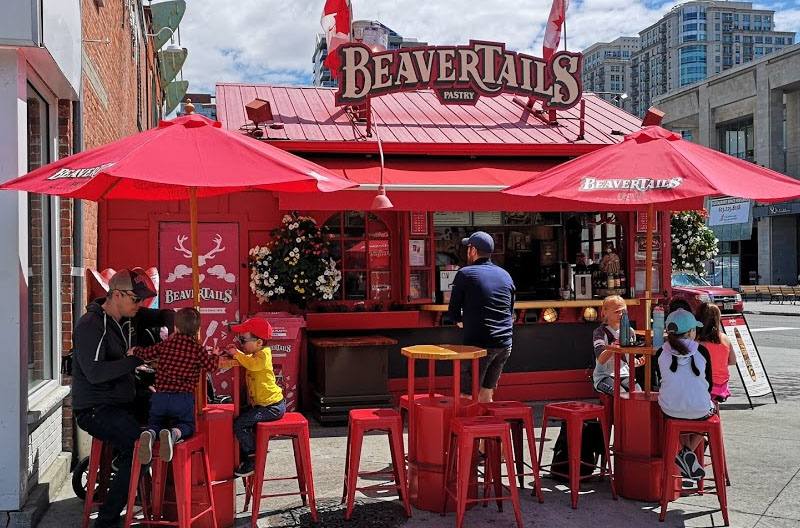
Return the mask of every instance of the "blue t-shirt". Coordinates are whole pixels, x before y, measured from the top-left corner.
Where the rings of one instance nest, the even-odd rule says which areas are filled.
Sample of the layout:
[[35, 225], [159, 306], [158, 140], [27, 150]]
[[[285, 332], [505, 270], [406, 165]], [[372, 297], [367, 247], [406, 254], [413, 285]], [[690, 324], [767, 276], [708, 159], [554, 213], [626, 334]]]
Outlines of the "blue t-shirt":
[[514, 311], [515, 287], [512, 278], [504, 269], [494, 264], [487, 258], [479, 258], [471, 265], [464, 267], [457, 273], [452, 285], [451, 298], [448, 310], [448, 316], [455, 321], [463, 321], [464, 333], [463, 344], [485, 348], [498, 348], [510, 346], [512, 342]]

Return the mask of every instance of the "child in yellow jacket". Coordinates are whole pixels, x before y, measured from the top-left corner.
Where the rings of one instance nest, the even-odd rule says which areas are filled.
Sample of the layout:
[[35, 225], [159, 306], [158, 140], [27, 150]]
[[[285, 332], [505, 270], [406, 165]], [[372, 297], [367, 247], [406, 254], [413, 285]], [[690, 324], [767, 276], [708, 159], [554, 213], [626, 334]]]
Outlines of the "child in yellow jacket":
[[238, 439], [242, 456], [241, 463], [234, 474], [243, 478], [254, 473], [255, 440], [255, 428], [258, 423], [279, 420], [286, 413], [286, 406], [281, 389], [276, 383], [272, 362], [271, 350], [265, 344], [272, 334], [272, 327], [265, 319], [251, 318], [238, 325], [231, 326], [231, 331], [238, 334], [237, 340], [241, 346], [241, 350], [232, 344], [227, 346], [226, 353], [240, 364], [246, 371], [246, 382], [250, 405], [242, 408], [234, 423], [234, 431]]

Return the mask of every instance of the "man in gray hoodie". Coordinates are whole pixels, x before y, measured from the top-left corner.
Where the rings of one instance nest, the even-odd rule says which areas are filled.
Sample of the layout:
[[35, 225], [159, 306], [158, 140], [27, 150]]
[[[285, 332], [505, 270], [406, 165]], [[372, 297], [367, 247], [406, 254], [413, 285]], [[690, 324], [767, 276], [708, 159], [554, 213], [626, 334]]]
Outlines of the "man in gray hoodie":
[[72, 392], [73, 410], [79, 427], [94, 437], [110, 443], [119, 454], [117, 461], [118, 468], [95, 522], [95, 528], [114, 528], [120, 525], [120, 513], [126, 504], [134, 442], [138, 439], [141, 429], [133, 414], [133, 403], [136, 392], [134, 370], [143, 362], [134, 356], [126, 356], [127, 349], [136, 344], [135, 329], [166, 326], [172, 331], [172, 310], [156, 310], [140, 307], [141, 302], [156, 295], [149, 285], [149, 281], [143, 271], [126, 269], [118, 272], [109, 281], [109, 289], [106, 297], [97, 299], [90, 304], [73, 331], [73, 345]]

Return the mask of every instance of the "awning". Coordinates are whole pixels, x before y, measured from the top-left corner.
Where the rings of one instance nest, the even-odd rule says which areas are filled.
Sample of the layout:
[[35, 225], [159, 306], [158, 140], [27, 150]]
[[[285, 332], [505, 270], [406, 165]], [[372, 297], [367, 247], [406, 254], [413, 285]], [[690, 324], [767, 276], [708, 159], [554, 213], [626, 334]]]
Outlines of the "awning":
[[[507, 187], [524, 180], [567, 160], [563, 158], [533, 158], [529, 159], [511, 158], [474, 159], [435, 157], [416, 157], [412, 158], [390, 158], [385, 161], [384, 181], [388, 195], [397, 210], [476, 211], [511, 210], [531, 210], [531, 200], [522, 197], [506, 196], [499, 192]], [[380, 163], [377, 155], [370, 158], [336, 157], [308, 157], [313, 161], [359, 184], [358, 188], [346, 191], [328, 193], [322, 198], [304, 193], [279, 193], [279, 205], [281, 210], [322, 210], [369, 209], [380, 182]], [[549, 210], [563, 210], [563, 204], [554, 203]], [[548, 210], [546, 201], [539, 200], [540, 210]]]

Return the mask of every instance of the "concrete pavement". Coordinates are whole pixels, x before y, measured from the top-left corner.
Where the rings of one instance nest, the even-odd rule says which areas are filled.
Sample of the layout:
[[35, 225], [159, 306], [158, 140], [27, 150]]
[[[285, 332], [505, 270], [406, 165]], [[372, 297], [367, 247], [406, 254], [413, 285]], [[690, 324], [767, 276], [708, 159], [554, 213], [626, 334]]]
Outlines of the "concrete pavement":
[[[776, 406], [768, 396], [754, 400], [755, 408], [750, 409], [737, 375], [732, 371], [731, 390], [735, 395], [720, 408], [725, 430], [726, 452], [732, 484], [728, 489], [730, 525], [742, 528], [777, 528], [800, 527], [800, 375], [800, 350], [793, 344], [794, 336], [800, 336], [800, 323], [788, 318], [753, 316], [747, 318], [752, 327], [765, 327], [767, 331], [755, 333], [763, 360], [770, 374], [779, 402]], [[527, 491], [521, 494], [522, 515], [526, 526], [570, 527], [587, 526], [652, 526], [697, 527], [722, 526], [722, 518], [714, 495], [684, 497], [670, 504], [666, 523], [658, 523], [659, 505], [626, 500], [612, 501], [609, 483], [592, 480], [582, 484], [578, 510], [571, 510], [568, 487], [549, 479], [543, 479], [545, 503], [540, 505]], [[339, 505], [342, 487], [346, 431], [345, 427], [321, 427], [311, 420], [314, 473], [321, 526], [406, 526], [410, 527], [455, 526], [455, 513], [446, 516], [414, 510], [411, 518], [406, 521], [399, 505], [391, 496], [362, 497], [356, 508], [353, 523], [344, 523], [344, 511]], [[301, 507], [296, 497], [283, 497], [263, 502], [259, 527], [311, 526], [307, 508]], [[62, 490], [39, 526], [43, 528], [58, 528], [80, 526], [82, 502], [75, 498], [68, 484]], [[488, 508], [476, 507], [466, 513], [466, 526], [515, 526], [510, 504], [500, 514], [492, 503]], [[385, 469], [390, 459], [385, 436], [369, 436], [365, 439], [361, 471]], [[268, 468], [276, 472], [293, 471], [292, 451], [289, 441], [271, 441]], [[558, 427], [549, 427], [544, 460], [549, 460]], [[294, 486], [289, 482], [268, 484], [264, 491], [276, 492], [287, 491]], [[538, 434], [544, 401], [533, 404]], [[784, 338], [777, 340], [769, 328], [778, 326], [795, 328], [783, 331]], [[243, 504], [243, 490], [237, 482], [237, 507], [240, 512]], [[236, 526], [249, 526], [249, 516], [240, 514]], [[762, 339], [770, 346], [761, 346]]]
[[771, 303], [764, 301], [744, 301], [744, 314], [761, 315], [790, 316], [800, 316], [800, 303], [794, 304], [787, 302], [779, 304], [777, 302]]

